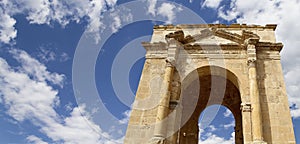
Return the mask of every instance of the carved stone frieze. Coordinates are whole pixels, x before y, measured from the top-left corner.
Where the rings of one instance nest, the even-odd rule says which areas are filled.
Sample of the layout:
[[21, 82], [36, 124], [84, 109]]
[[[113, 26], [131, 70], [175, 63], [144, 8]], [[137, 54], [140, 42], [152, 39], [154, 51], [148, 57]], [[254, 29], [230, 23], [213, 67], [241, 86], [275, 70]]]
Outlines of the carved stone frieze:
[[230, 40], [239, 44], [243, 44], [244, 42], [243, 36], [235, 33], [231, 33], [227, 31], [223, 30], [221, 30], [213, 29], [214, 35], [215, 35], [222, 38]]

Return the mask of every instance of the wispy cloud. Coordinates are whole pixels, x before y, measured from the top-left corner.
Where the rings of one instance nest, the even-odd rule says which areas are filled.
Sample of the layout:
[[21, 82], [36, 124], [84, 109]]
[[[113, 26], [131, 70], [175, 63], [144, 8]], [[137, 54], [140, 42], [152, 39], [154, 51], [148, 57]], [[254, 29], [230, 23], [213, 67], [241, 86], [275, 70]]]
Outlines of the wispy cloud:
[[119, 120], [119, 123], [122, 124], [127, 124], [129, 120], [130, 116], [131, 110], [126, 110], [123, 114], [124, 118]]
[[38, 137], [33, 135], [31, 135], [26, 138], [27, 142], [28, 142], [36, 144], [49, 144]]
[[21, 66], [21, 67], [19, 70], [20, 73], [15, 73], [19, 75], [24, 74], [25, 74], [34, 80], [38, 82], [50, 82], [54, 84], [58, 85], [62, 87], [63, 85], [63, 81], [65, 76], [63, 74], [53, 73], [52, 73], [48, 71], [46, 66], [42, 64], [37, 60], [33, 58], [24, 51], [15, 49], [11, 49], [10, 52], [13, 56], [14, 58], [20, 62]]
[[225, 109], [227, 110], [223, 113], [224, 117], [231, 117], [229, 116], [233, 117], [232, 113], [229, 109]]
[[[0, 58], [0, 90], [2, 102], [6, 109], [6, 113], [18, 122], [21, 123], [26, 120], [30, 122], [38, 128], [40, 132], [44, 134], [54, 142], [72, 143], [76, 144], [87, 143], [109, 143], [116, 141], [116, 140], [110, 138], [109, 134], [102, 131], [99, 126], [92, 121], [89, 113], [85, 111], [85, 106], [83, 105], [73, 108], [70, 113], [70, 116], [66, 117], [61, 116], [55, 110], [58, 105], [59, 107], [59, 99], [58, 95], [59, 91], [52, 86], [55, 85], [61, 85], [64, 80], [64, 75], [48, 71], [46, 66], [30, 56], [25, 51], [14, 49], [9, 51], [15, 59], [19, 62], [20, 66], [18, 67], [11, 67], [4, 58]], [[43, 139], [33, 135], [29, 135], [27, 139], [28, 142], [39, 143], [44, 143]]]
[[218, 8], [220, 4], [222, 1], [223, 0], [205, 0], [202, 5], [201, 7], [203, 7], [214, 8], [214, 9]]
[[179, 12], [183, 10], [179, 7], [177, 7], [173, 4], [169, 3], [162, 3], [160, 7], [158, 7], [157, 14], [167, 18], [167, 19], [166, 23], [169, 24], [173, 23], [176, 17], [175, 17], [177, 12]]
[[147, 0], [148, 4], [148, 13], [154, 16], [156, 15], [156, 8], [157, 0]]
[[224, 128], [227, 129], [231, 127], [234, 127], [235, 125], [235, 121], [231, 121], [231, 123], [223, 125]]
[[55, 61], [64, 62], [70, 59], [70, 57], [67, 53], [58, 51], [56, 47], [50, 44], [48, 45], [42, 46], [38, 49], [37, 56], [40, 61], [44, 63], [49, 63], [47, 62]]

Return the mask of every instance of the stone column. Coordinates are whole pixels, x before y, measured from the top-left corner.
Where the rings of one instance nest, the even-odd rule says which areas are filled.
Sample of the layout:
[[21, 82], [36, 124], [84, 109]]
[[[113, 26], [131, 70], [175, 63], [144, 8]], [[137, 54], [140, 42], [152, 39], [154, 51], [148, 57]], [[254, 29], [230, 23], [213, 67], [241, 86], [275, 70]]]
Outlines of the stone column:
[[250, 93], [251, 107], [251, 111], [252, 131], [252, 137], [253, 143], [258, 144], [262, 144], [266, 143], [263, 140], [262, 120], [261, 109], [259, 91], [257, 81], [256, 62], [256, 50], [255, 45], [258, 41], [260, 39], [249, 39], [247, 42], [247, 47], [248, 63], [248, 67], [249, 87]]
[[170, 94], [171, 84], [173, 76], [174, 69], [176, 57], [177, 57], [178, 46], [178, 42], [174, 39], [169, 39], [167, 40], [168, 44], [168, 56], [166, 60], [166, 67], [162, 85], [161, 92], [160, 101], [158, 105], [158, 109], [156, 119], [156, 123], [154, 131], [154, 137], [150, 140], [149, 144], [164, 144], [165, 142], [167, 126], [167, 122], [165, 119], [167, 116], [169, 112]]

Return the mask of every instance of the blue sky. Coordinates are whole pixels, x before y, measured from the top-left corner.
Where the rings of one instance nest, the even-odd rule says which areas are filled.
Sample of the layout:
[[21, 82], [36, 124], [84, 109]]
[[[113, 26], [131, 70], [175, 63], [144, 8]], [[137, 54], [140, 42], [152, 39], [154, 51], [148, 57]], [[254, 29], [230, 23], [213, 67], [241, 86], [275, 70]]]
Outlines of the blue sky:
[[[299, 39], [300, 33], [298, 18], [300, 17], [300, 2], [296, 0], [285, 1], [281, 0], [176, 0], [169, 1], [145, 0], [140, 1], [110, 0], [91, 0], [87, 1], [75, 0], [71, 1], [47, 0], [0, 0], [0, 143], [104, 143], [121, 143], [125, 133], [131, 106], [136, 91], [144, 60], [145, 51], [140, 44], [143, 41], [149, 41], [154, 24], [209, 23], [243, 23], [264, 25], [270, 23], [277, 23], [276, 37], [278, 41], [283, 42], [285, 46], [281, 53], [283, 69], [297, 143], [300, 143], [300, 101], [299, 97], [300, 89], [300, 61], [299, 57], [300, 51], [297, 47], [300, 43]], [[234, 120], [230, 111], [221, 106], [215, 117], [210, 124], [202, 123], [199, 142], [204, 143], [232, 143], [233, 125]], [[215, 111], [217, 107], [208, 107], [205, 112]], [[200, 123], [204, 121], [205, 115], [199, 118]]]

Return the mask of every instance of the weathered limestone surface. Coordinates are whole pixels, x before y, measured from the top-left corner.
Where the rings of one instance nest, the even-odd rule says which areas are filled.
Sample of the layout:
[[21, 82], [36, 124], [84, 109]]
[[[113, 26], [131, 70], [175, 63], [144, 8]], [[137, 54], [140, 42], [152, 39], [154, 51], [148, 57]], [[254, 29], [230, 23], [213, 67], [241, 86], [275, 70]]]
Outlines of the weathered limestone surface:
[[139, 144], [143, 143], [156, 144], [196, 144], [198, 141], [198, 119], [202, 111], [208, 106], [214, 104], [219, 104], [225, 106], [232, 111], [235, 119], [235, 142], [249, 144], [263, 144], [267, 143], [274, 144], [295, 144], [294, 132], [292, 124], [280, 60], [280, 52], [283, 46], [281, 43], [277, 43], [274, 32], [277, 25], [268, 25], [264, 26], [235, 24], [228, 26], [219, 24], [199, 25], [179, 25], [155, 26], [153, 32], [152, 38], [150, 42], [144, 42], [143, 45], [147, 52], [145, 56], [146, 58], [138, 89], [129, 122], [124, 142], [126, 144]]

